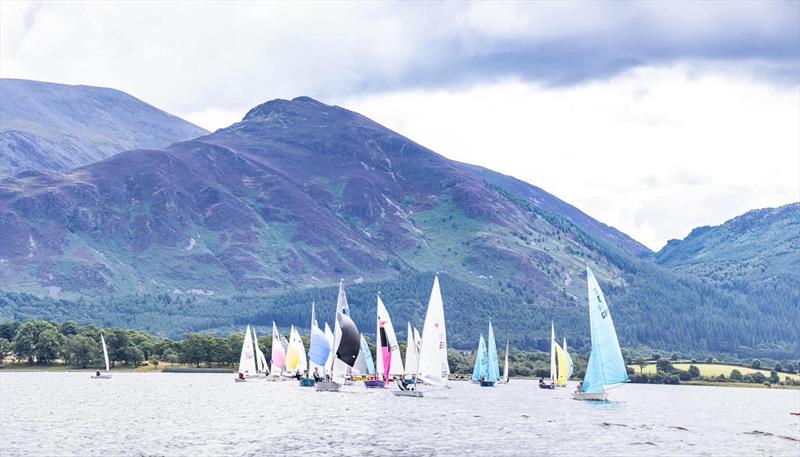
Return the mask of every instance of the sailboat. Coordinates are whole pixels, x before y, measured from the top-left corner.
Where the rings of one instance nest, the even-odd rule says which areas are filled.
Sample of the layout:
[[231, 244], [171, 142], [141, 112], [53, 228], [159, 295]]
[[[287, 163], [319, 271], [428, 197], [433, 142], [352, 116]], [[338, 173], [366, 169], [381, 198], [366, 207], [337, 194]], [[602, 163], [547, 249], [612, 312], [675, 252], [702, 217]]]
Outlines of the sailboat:
[[324, 379], [325, 374], [325, 366], [331, 352], [328, 339], [323, 331], [316, 325], [312, 325], [308, 355], [309, 361], [309, 376], [301, 381], [301, 386], [308, 387], [314, 386], [317, 377]]
[[257, 375], [258, 371], [257, 370], [256, 354], [253, 342], [253, 335], [250, 326], [247, 325], [244, 336], [240, 358], [238, 373], [236, 380], [236, 382], [244, 382], [247, 377], [251, 377]]
[[591, 269], [587, 267], [587, 283], [592, 347], [584, 379], [577, 391], [573, 393], [573, 398], [577, 400], [585, 400], [606, 401], [608, 397], [607, 388], [624, 383], [629, 380], [615, 329], [605, 298]]
[[101, 344], [103, 351], [105, 366], [105, 373], [103, 374], [98, 370], [96, 374], [91, 378], [96, 379], [111, 379], [110, 369], [110, 365], [107, 347], [103, 334], [101, 332]]
[[558, 344], [555, 342], [554, 323], [551, 322], [551, 337], [550, 360], [550, 384], [541, 381], [541, 379], [539, 383], [539, 388], [544, 389], [555, 389], [556, 385], [557, 375], [557, 370], [556, 351], [555, 346]]
[[320, 391], [338, 391], [345, 380], [348, 367], [352, 368], [361, 350], [361, 338], [357, 327], [349, 315], [349, 309], [342, 279], [340, 285], [336, 311], [336, 319], [334, 329], [334, 342], [333, 346], [335, 355], [329, 381], [328, 380], [315, 383], [315, 390]]
[[366, 377], [367, 382], [376, 377], [377, 372], [373, 358], [367, 342], [363, 334], [360, 337], [360, 349], [355, 362], [352, 368], [352, 376], [359, 375]]
[[404, 376], [403, 365], [399, 347], [390, 316], [381, 298], [380, 293], [378, 293], [377, 300], [377, 312], [376, 351], [376, 369], [379, 376], [383, 378], [369, 381], [365, 385], [368, 387], [383, 387], [389, 382], [390, 376], [395, 375]]
[[479, 344], [476, 353], [476, 357], [471, 381], [475, 383], [479, 383], [483, 386], [489, 376], [489, 371], [488, 355], [485, 341], [483, 336], [481, 333], [479, 340]]
[[418, 365], [417, 361], [418, 359], [418, 341], [415, 337], [416, 328], [412, 330], [411, 322], [408, 322], [407, 327], [407, 343], [405, 357], [405, 363], [404, 378], [410, 380], [416, 377]]
[[404, 396], [422, 397], [422, 392], [416, 389], [417, 380], [421, 380], [432, 386], [446, 387], [448, 383], [448, 377], [450, 373], [447, 356], [446, 330], [443, 304], [438, 275], [434, 279], [433, 286], [426, 313], [419, 352], [417, 374], [413, 387], [407, 390], [393, 391], [394, 395]]
[[272, 343], [271, 362], [271, 370], [267, 379], [271, 381], [281, 381], [286, 379], [284, 372], [286, 368], [286, 351], [280, 334], [274, 321], [273, 322]]
[[573, 372], [574, 367], [572, 359], [566, 349], [566, 339], [564, 336], [563, 345], [559, 346], [556, 342], [555, 346], [557, 358], [557, 372], [558, 374], [556, 384], [557, 387], [566, 387], [567, 383]]
[[329, 347], [329, 355], [327, 360], [325, 364], [325, 373], [328, 374], [330, 373], [332, 369], [335, 356], [333, 349], [334, 337], [333, 333], [330, 327], [327, 322], [325, 322], [324, 331], [325, 336], [328, 341]]
[[301, 338], [296, 328], [292, 324], [290, 331], [290, 338], [286, 354], [286, 369], [290, 375], [303, 374], [307, 369], [306, 352]]
[[509, 381], [509, 342], [507, 341], [504, 358], [504, 366], [502, 378], [497, 382], [503, 384], [507, 384]]

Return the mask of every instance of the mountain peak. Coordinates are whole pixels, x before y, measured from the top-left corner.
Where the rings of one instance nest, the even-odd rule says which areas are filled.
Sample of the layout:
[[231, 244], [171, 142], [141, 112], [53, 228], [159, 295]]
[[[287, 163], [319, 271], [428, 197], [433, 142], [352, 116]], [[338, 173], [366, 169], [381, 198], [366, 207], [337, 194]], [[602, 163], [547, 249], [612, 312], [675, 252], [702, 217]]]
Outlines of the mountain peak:
[[341, 108], [327, 105], [307, 96], [299, 96], [291, 100], [281, 99], [274, 99], [261, 104], [251, 109], [244, 117], [241, 121], [254, 121], [258, 122], [271, 121], [278, 119], [296, 118], [303, 119], [319, 115], [329, 115], [336, 112], [346, 112]]

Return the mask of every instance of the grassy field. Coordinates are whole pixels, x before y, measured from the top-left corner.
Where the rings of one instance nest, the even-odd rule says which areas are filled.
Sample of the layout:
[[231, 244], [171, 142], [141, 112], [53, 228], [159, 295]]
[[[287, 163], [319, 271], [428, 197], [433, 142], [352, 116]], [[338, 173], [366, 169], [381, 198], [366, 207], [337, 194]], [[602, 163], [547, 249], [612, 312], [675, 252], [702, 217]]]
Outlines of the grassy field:
[[[689, 366], [693, 365], [697, 366], [700, 371], [701, 376], [711, 377], [720, 375], [721, 374], [729, 377], [732, 370], [737, 369], [744, 375], [754, 373], [759, 371], [767, 377], [771, 374], [769, 369], [756, 369], [734, 365], [695, 363], [674, 362], [673, 365], [676, 369], [684, 370], [688, 370]], [[649, 364], [643, 368], [642, 372], [646, 374], [656, 374], [656, 364]], [[780, 379], [783, 380], [788, 377], [794, 380], [800, 380], [800, 375], [780, 372]], [[631, 365], [637, 374], [641, 371], [638, 365]]]

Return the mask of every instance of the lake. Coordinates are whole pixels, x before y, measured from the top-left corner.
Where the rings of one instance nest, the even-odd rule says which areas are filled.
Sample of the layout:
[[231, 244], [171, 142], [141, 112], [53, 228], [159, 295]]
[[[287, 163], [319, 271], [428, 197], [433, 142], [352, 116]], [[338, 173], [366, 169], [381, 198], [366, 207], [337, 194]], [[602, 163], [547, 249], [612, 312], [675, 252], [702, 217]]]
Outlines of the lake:
[[788, 413], [800, 410], [800, 391], [689, 386], [625, 385], [612, 391], [612, 402], [601, 404], [575, 401], [570, 398], [571, 389], [540, 390], [533, 381], [512, 380], [509, 384], [487, 389], [463, 382], [454, 382], [451, 389], [426, 392], [424, 399], [394, 397], [387, 390], [367, 390], [360, 384], [345, 387], [341, 393], [320, 393], [298, 386], [296, 382], [271, 383], [262, 380], [235, 384], [232, 374], [114, 373], [111, 380], [91, 380], [88, 372], [0, 372], [0, 452], [1, 456], [236, 455], [305, 455], [310, 452], [334, 455], [564, 455], [698, 455], [721, 456], [800, 455], [800, 418]]

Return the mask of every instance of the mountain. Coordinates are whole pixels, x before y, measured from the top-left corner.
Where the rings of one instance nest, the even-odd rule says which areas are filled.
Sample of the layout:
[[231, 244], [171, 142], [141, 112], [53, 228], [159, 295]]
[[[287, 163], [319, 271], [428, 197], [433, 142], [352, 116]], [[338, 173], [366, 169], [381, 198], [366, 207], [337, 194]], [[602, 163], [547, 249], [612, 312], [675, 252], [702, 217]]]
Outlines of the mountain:
[[710, 284], [745, 294], [753, 298], [772, 303], [776, 298], [766, 296], [775, 295], [793, 299], [794, 304], [800, 303], [800, 242], [800, 203], [794, 203], [776, 208], [767, 208], [750, 211], [715, 227], [706, 226], [695, 228], [684, 240], [671, 240], [656, 255], [656, 261], [671, 270], [695, 277]]
[[440, 272], [445, 290], [449, 338], [456, 347], [470, 347], [490, 316], [508, 339], [522, 347], [546, 346], [550, 319], [582, 348], [587, 344], [585, 267], [591, 265], [609, 296], [623, 344], [693, 350], [753, 352], [768, 339], [778, 353], [797, 341], [797, 329], [772, 330], [786, 316], [753, 316], [749, 304], [728, 293], [655, 265], [649, 249], [535, 186], [485, 169], [451, 161], [359, 114], [305, 97], [290, 100], [273, 100], [251, 109], [240, 122], [208, 135], [159, 149], [135, 149], [65, 173], [25, 173], [0, 181], [0, 290], [0, 317], [19, 319], [33, 314], [135, 325], [158, 333], [170, 328], [214, 330], [245, 320], [258, 324], [268, 320], [306, 322], [309, 302], [316, 299], [321, 313], [333, 305], [335, 286], [342, 277], [351, 285], [354, 319], [369, 329], [375, 291], [382, 290], [392, 313], [420, 324], [434, 272]]
[[203, 129], [154, 107], [118, 90], [80, 85], [76, 86], [16, 79], [0, 79], [0, 177], [28, 170], [39, 171], [63, 171], [102, 160], [122, 151], [138, 148], [158, 148], [209, 133]]

